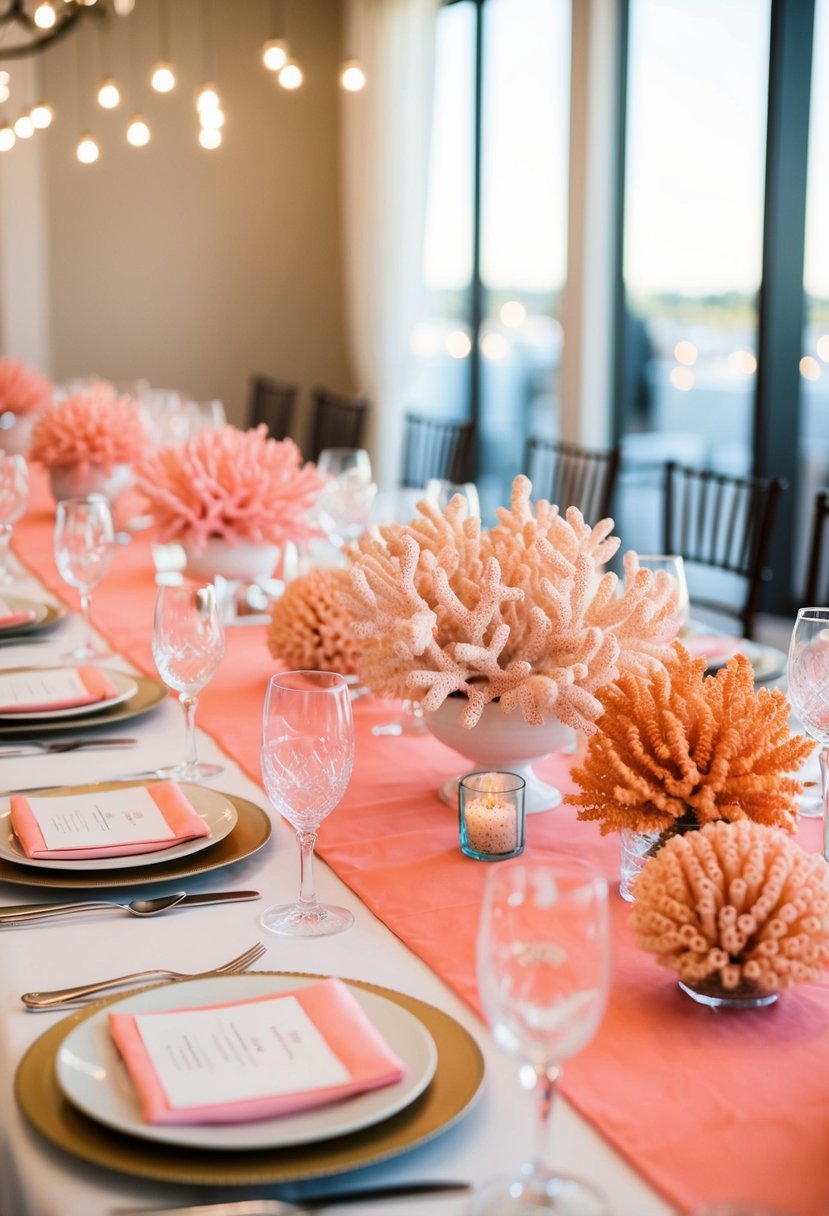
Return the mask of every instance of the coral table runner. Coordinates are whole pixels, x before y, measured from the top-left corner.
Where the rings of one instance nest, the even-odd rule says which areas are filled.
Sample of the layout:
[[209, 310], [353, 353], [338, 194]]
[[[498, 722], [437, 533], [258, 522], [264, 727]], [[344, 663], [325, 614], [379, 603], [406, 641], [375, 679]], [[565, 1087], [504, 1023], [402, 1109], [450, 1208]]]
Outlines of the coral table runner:
[[[826, 1216], [829, 1211], [829, 982], [803, 985], [766, 1010], [714, 1013], [681, 994], [672, 976], [635, 947], [627, 923], [629, 908], [617, 895], [619, 840], [600, 837], [594, 825], [577, 823], [571, 807], [528, 818], [528, 852], [551, 848], [589, 858], [612, 883], [613, 989], [605, 1018], [596, 1039], [565, 1067], [564, 1089], [570, 1101], [647, 1180], [684, 1211], [712, 1199], [738, 1198], [777, 1206], [797, 1216]], [[429, 736], [372, 737], [370, 726], [397, 715], [396, 705], [357, 701], [357, 760], [345, 801], [322, 827], [318, 852], [376, 915], [474, 1007], [478, 1008], [474, 969], [474, 939], [486, 865], [460, 855], [456, 815], [437, 799], [438, 784], [469, 764]], [[219, 674], [203, 693], [199, 722], [257, 782], [261, 706], [271, 663], [261, 626], [228, 630], [226, 658]], [[145, 535], [119, 550], [112, 570], [95, 591], [92, 618], [114, 647], [148, 673], [155, 674], [150, 648], [154, 585], [149, 538]], [[53, 510], [44, 481], [35, 475], [32, 511], [15, 529], [15, 550], [52, 591], [66, 594], [52, 559]], [[544, 776], [564, 788], [569, 764], [561, 757], [544, 762]], [[819, 849], [820, 823], [803, 820], [801, 843]]]

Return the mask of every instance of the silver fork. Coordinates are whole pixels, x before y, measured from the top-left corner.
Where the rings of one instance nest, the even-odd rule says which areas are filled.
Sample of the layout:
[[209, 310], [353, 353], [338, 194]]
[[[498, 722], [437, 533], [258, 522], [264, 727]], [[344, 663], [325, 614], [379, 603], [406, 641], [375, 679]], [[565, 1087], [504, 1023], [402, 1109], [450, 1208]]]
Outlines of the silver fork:
[[195, 978], [217, 974], [239, 974], [266, 952], [266, 947], [258, 942], [240, 955], [217, 967], [196, 973], [183, 973], [167, 969], [154, 969], [130, 974], [70, 988], [22, 994], [21, 1001], [31, 1010], [43, 1010], [74, 1003], [82, 998], [135, 981], [146, 979], [168, 979], [175, 980]]
[[42, 741], [34, 739], [21, 740], [18, 745], [11, 747], [0, 747], [0, 759], [28, 754], [53, 753], [61, 753], [84, 749], [92, 749], [110, 747], [124, 747], [133, 745], [138, 741], [134, 738], [122, 737], [108, 737], [93, 739], [79, 739], [56, 741]]

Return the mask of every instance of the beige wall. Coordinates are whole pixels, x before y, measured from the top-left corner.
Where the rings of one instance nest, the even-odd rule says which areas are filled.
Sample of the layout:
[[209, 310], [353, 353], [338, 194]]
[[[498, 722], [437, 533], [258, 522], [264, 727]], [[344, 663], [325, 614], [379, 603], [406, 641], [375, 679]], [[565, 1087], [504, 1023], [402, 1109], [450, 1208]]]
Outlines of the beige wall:
[[[282, 90], [260, 64], [261, 44], [270, 33], [268, 0], [213, 1], [216, 53], [215, 76], [226, 114], [223, 148], [209, 153], [198, 147], [194, 91], [202, 76], [199, 0], [172, 0], [172, 54], [181, 78], [174, 94], [156, 96], [143, 83], [158, 50], [155, 0], [138, 0], [133, 17], [112, 22], [108, 56], [119, 79], [129, 81], [131, 56], [143, 82], [138, 106], [132, 97], [116, 111], [105, 112], [92, 100], [100, 72], [98, 40], [92, 26], [52, 50], [45, 64], [45, 91], [57, 110], [54, 126], [38, 137], [46, 141], [47, 243], [52, 373], [58, 380], [93, 372], [118, 381], [144, 377], [155, 386], [185, 389], [199, 399], [220, 398], [233, 422], [244, 420], [248, 377], [257, 370], [301, 384], [304, 396], [316, 382], [347, 390], [353, 387], [345, 351], [342, 309], [338, 171], [340, 16], [338, 0], [292, 0], [287, 8], [293, 51], [305, 70], [305, 86], [293, 95]], [[146, 149], [131, 149], [123, 136], [134, 109], [143, 109], [154, 135]], [[102, 149], [94, 166], [80, 166], [73, 151], [80, 126], [93, 128]], [[77, 81], [78, 50], [82, 67], [86, 111], [78, 116]]]

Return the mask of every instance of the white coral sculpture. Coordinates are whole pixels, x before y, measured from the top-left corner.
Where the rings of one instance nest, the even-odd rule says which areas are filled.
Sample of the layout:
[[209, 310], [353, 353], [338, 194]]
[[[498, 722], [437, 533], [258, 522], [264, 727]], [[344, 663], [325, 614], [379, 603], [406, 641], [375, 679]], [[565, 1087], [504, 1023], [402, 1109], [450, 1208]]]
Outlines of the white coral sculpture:
[[678, 630], [676, 586], [666, 573], [639, 569], [635, 552], [625, 554], [623, 585], [614, 573], [599, 571], [621, 544], [611, 533], [614, 521], [605, 519], [591, 529], [575, 507], [561, 517], [558, 507], [543, 500], [531, 503], [531, 481], [521, 475], [514, 480], [510, 509], [499, 508], [497, 526], [484, 532], [478, 519], [467, 517], [464, 497], [456, 495], [443, 512], [429, 502], [418, 502], [419, 517], [407, 525], [389, 525], [363, 537], [353, 552], [349, 601], [357, 636], [367, 641], [360, 662], [360, 677], [377, 695], [404, 698], [421, 697], [425, 711], [436, 710], [450, 693], [463, 693], [468, 700], [461, 717], [464, 726], [474, 728], [486, 703], [497, 699], [506, 714], [520, 706], [526, 722], [540, 726], [549, 716], [591, 735], [602, 708], [595, 691], [616, 679], [621, 670], [650, 673], [671, 655], [669, 643]]

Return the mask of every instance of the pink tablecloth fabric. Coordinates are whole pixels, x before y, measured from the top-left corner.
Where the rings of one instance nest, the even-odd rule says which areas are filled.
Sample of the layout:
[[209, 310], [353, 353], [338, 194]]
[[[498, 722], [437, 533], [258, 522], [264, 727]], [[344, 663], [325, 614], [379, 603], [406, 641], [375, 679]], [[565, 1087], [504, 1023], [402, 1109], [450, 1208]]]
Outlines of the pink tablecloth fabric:
[[[779, 1207], [797, 1216], [829, 1215], [829, 981], [801, 986], [764, 1011], [715, 1013], [688, 1000], [667, 972], [636, 948], [627, 925], [629, 908], [617, 895], [619, 841], [577, 821], [570, 807], [529, 817], [528, 853], [550, 848], [590, 859], [613, 883], [613, 988], [607, 1013], [596, 1039], [565, 1067], [566, 1096], [654, 1187], [685, 1211], [713, 1198], [742, 1198]], [[357, 761], [345, 801], [322, 826], [318, 851], [367, 906], [475, 1008], [474, 941], [486, 865], [466, 858], [459, 852], [457, 816], [438, 800], [439, 782], [468, 768], [468, 763], [432, 738], [371, 736], [370, 724], [397, 715], [397, 706], [357, 701]], [[263, 627], [229, 630], [224, 667], [204, 692], [199, 723], [257, 781], [260, 716], [269, 667]], [[150, 641], [154, 584], [147, 536], [120, 550], [112, 571], [95, 592], [92, 619], [113, 645], [144, 670], [153, 674]], [[65, 593], [51, 557], [52, 510], [44, 483], [36, 477], [32, 511], [15, 529], [16, 550], [54, 592]], [[546, 778], [566, 787], [568, 760], [560, 756], [544, 763]], [[819, 849], [820, 824], [804, 820], [800, 838], [807, 848]]]

